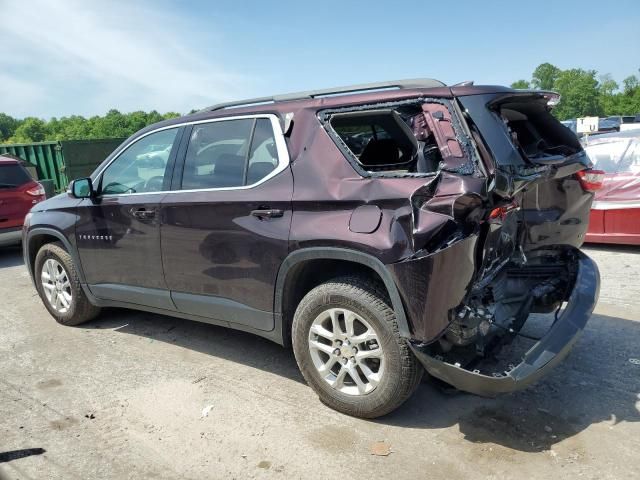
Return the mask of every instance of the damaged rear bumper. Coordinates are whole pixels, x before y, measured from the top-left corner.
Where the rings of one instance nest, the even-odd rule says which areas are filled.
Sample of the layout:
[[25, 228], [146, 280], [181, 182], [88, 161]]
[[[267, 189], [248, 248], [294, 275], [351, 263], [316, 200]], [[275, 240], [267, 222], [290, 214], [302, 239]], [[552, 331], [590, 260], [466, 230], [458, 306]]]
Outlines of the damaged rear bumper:
[[578, 252], [578, 270], [573, 290], [563, 311], [544, 337], [529, 349], [518, 364], [509, 370], [486, 375], [477, 370], [472, 371], [441, 360], [429, 355], [424, 347], [410, 343], [412, 350], [429, 374], [452, 385], [460, 390], [489, 397], [522, 389], [535, 382], [541, 378], [566, 357], [579, 337], [594, 309], [598, 298], [600, 282], [599, 273], [595, 262], [582, 252]]

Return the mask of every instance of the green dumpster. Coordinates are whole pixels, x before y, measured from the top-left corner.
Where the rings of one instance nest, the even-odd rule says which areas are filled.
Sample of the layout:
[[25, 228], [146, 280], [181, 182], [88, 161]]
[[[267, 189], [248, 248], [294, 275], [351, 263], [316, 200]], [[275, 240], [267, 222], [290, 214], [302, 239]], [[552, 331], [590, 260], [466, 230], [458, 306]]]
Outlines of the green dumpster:
[[50, 198], [54, 196], [55, 194], [55, 186], [53, 180], [47, 179], [40, 179], [38, 180], [45, 190], [46, 198]]
[[0, 154], [7, 153], [17, 156], [35, 166], [39, 180], [52, 180], [54, 191], [59, 193], [65, 190], [70, 180], [81, 177], [88, 176], [95, 168], [99, 164], [125, 140], [117, 137], [117, 139], [76, 140], [66, 141], [44, 142], [25, 144], [0, 144]]
[[125, 139], [97, 139], [95, 140], [85, 140], [63, 141], [60, 142], [62, 148], [64, 163], [66, 168], [65, 173], [69, 181], [78, 178], [89, 176], [101, 162], [119, 146]]
[[48, 179], [53, 180], [55, 190], [60, 191], [64, 189], [68, 182], [67, 178], [64, 174], [64, 165], [61, 148], [58, 142], [39, 142], [41, 143], [0, 145], [0, 154], [8, 153], [18, 157], [36, 167], [38, 179]]

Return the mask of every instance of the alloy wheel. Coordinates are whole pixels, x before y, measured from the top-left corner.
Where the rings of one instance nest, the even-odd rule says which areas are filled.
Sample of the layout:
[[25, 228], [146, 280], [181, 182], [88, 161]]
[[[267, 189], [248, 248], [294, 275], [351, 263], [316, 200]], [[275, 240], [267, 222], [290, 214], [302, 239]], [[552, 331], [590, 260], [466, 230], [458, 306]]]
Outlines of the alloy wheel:
[[41, 285], [46, 298], [52, 308], [59, 313], [66, 313], [69, 309], [72, 303], [72, 294], [71, 285], [68, 274], [60, 262], [52, 258], [48, 258], [43, 265], [41, 275]]
[[342, 308], [332, 308], [326, 310], [316, 317], [310, 328], [308, 340], [310, 353], [314, 366], [322, 378], [333, 388], [345, 394], [352, 395], [364, 395], [373, 391], [378, 385], [383, 377], [385, 364], [383, 350], [377, 334], [371, 325], [359, 315], [350, 310]]

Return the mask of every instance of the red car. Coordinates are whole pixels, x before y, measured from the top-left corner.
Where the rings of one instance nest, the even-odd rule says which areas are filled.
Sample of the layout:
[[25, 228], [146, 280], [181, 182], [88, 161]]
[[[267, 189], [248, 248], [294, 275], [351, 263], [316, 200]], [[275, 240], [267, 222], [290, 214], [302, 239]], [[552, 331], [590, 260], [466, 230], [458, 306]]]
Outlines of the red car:
[[583, 140], [584, 147], [596, 169], [603, 171], [602, 179], [592, 179], [602, 181], [602, 186], [595, 191], [595, 199], [591, 209], [589, 229], [586, 235], [586, 242], [626, 244], [640, 245], [640, 130], [627, 131], [594, 136]]
[[5, 156], [0, 156], [0, 246], [3, 246], [20, 243], [22, 226], [26, 215], [34, 204], [45, 200], [45, 191], [41, 184], [35, 181], [19, 160]]

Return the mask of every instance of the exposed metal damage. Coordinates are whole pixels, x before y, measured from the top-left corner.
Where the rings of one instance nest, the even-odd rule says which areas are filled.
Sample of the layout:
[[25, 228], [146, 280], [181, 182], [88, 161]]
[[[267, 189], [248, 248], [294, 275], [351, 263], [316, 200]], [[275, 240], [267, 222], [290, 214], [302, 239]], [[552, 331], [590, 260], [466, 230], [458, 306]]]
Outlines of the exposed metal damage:
[[[519, 98], [501, 99], [494, 115], [483, 106], [481, 114], [475, 107], [482, 102], [470, 102], [471, 110], [450, 100], [421, 98], [413, 101], [365, 105], [322, 112], [319, 117], [329, 135], [361, 175], [371, 178], [425, 178], [423, 185], [411, 183], [409, 223], [406, 211], [400, 207], [390, 212], [389, 230], [400, 224], [408, 242], [401, 257], [387, 265], [399, 289], [412, 329], [412, 349], [431, 374], [467, 391], [488, 395], [521, 387], [533, 381], [521, 362], [543, 362], [542, 357], [533, 353], [549, 348], [549, 336], [565, 334], [565, 343], [570, 343], [590, 314], [595, 302], [575, 307], [578, 285], [589, 285], [591, 295], [598, 287], [597, 267], [576, 249], [582, 240], [591, 197], [584, 192], [573, 174], [589, 165], [583, 151], [560, 131], [554, 131], [544, 140], [527, 138], [532, 125], [521, 111], [546, 118], [548, 112], [537, 97], [530, 104]], [[496, 368], [495, 356], [519, 334], [531, 313], [556, 313], [547, 334], [530, 352]], [[389, 136], [406, 134], [402, 127], [392, 131], [402, 119], [410, 129], [413, 145], [408, 145], [409, 154], [398, 153], [395, 165], [370, 162], [371, 154], [358, 143], [358, 138], [367, 135], [364, 124], [374, 132], [366, 144], [383, 146], [385, 135], [376, 134], [375, 122], [381, 123], [387, 113]], [[504, 129], [504, 134], [481, 141], [477, 123], [494, 122], [493, 133]], [[511, 162], [494, 163], [486, 146], [496, 151], [509, 149], [515, 155]], [[485, 377], [497, 380], [486, 384], [478, 380]], [[496, 174], [487, 184], [487, 170]]]
[[[492, 281], [479, 291], [474, 288], [467, 304], [461, 306], [443, 337], [431, 345], [411, 344], [413, 351], [432, 375], [463, 390], [485, 396], [491, 396], [524, 388], [535, 381], [566, 356], [583, 329], [597, 301], [599, 286], [599, 275], [594, 262], [577, 250], [569, 249], [563, 255], [565, 264], [557, 265], [555, 256], [548, 257], [549, 265], [543, 260], [526, 269], [511, 270], [507, 267]], [[521, 356], [502, 363], [496, 361], [494, 353], [516, 338], [531, 312], [545, 312], [558, 308], [547, 332], [534, 345]]]

